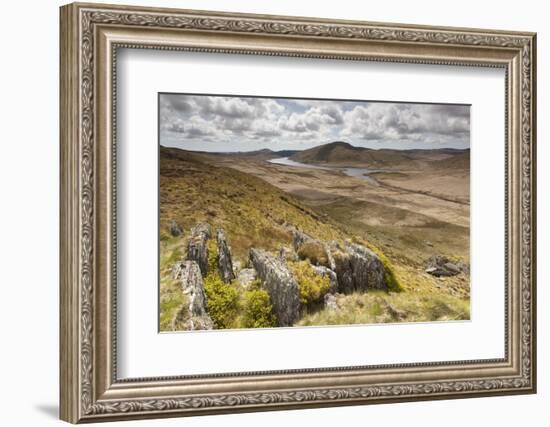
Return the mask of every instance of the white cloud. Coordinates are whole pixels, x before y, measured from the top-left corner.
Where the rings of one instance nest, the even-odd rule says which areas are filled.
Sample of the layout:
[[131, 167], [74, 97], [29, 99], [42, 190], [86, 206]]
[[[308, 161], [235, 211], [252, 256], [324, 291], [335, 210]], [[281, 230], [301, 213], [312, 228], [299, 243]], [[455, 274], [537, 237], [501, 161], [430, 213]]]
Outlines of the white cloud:
[[276, 149], [280, 147], [300, 149], [341, 139], [360, 145], [391, 146], [398, 148], [404, 144], [412, 144], [438, 146], [469, 146], [469, 107], [465, 106], [319, 100], [296, 100], [272, 98], [161, 94], [159, 114], [161, 141], [175, 141], [186, 146], [209, 141], [215, 151], [224, 145], [264, 148], [269, 147]]

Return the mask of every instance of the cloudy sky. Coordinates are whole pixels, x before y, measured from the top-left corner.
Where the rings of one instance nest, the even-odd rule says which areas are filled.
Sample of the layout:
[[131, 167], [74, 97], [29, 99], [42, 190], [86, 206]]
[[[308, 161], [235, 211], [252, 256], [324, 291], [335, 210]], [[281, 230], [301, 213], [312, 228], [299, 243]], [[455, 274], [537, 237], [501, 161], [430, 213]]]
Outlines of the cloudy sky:
[[160, 141], [161, 145], [200, 151], [249, 151], [267, 148], [274, 150], [296, 149], [300, 150], [338, 140], [365, 147], [402, 149], [421, 148], [468, 148], [470, 137], [470, 107], [465, 105], [397, 103], [385, 102], [324, 100], [314, 100], [173, 94], [160, 94], [159, 110]]

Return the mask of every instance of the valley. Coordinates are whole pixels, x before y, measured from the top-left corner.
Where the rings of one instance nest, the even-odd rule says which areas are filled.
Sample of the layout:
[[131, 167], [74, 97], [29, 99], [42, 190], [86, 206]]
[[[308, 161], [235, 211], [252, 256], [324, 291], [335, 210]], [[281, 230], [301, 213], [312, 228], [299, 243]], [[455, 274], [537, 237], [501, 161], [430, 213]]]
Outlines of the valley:
[[[274, 152], [269, 150], [241, 153], [208, 153], [161, 147], [160, 222], [161, 244], [161, 330], [179, 329], [174, 319], [183, 300], [171, 275], [172, 264], [185, 256], [188, 232], [199, 223], [209, 224], [213, 229], [223, 228], [232, 252], [236, 274], [248, 265], [251, 247], [274, 253], [293, 250], [296, 229], [319, 242], [354, 242], [371, 248], [383, 256], [399, 284], [399, 291], [380, 291], [335, 293], [333, 309], [322, 306], [310, 306], [294, 325], [310, 325], [415, 321], [465, 320], [469, 318], [470, 273], [436, 277], [425, 270], [430, 257], [439, 256], [461, 265], [469, 265], [469, 150], [376, 150], [354, 147], [343, 142], [335, 142], [301, 151]], [[171, 235], [168, 228], [173, 220], [182, 227], [184, 237]], [[237, 300], [245, 301], [245, 293], [236, 286]], [[231, 327], [243, 327], [237, 315]]]

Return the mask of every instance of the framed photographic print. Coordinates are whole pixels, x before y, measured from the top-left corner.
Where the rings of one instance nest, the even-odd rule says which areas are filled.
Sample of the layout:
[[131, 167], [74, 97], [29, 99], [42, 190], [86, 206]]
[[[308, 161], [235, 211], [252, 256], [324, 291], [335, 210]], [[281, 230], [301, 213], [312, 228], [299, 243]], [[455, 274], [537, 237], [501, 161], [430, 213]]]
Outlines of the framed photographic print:
[[535, 184], [535, 34], [528, 33], [88, 4], [73, 4], [61, 7], [61, 418], [72, 423], [82, 422], [528, 393], [536, 391]]

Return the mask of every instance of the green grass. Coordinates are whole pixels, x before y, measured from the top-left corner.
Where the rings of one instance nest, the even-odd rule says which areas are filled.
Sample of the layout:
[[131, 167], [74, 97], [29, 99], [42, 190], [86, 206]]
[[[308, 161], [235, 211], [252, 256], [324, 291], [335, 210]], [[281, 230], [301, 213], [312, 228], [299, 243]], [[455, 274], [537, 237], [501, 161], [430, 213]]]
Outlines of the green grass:
[[184, 295], [178, 282], [167, 277], [163, 277], [160, 284], [161, 289], [160, 298], [160, 330], [163, 331], [178, 330], [177, 326], [176, 317], [181, 308], [187, 303], [187, 297]]
[[[194, 155], [181, 152], [177, 157], [161, 155], [160, 198], [160, 328], [165, 331], [181, 324], [178, 314], [186, 302], [178, 283], [171, 278], [171, 266], [185, 256], [185, 245], [191, 228], [199, 222], [208, 222], [213, 228], [220, 227], [224, 229], [235, 261], [240, 261], [243, 266], [247, 263], [249, 250], [252, 246], [276, 252], [281, 246], [292, 247], [292, 234], [289, 225], [294, 226], [318, 240], [343, 242], [346, 238], [365, 245], [379, 256], [385, 268], [390, 293], [373, 291], [366, 294], [355, 294], [337, 297], [341, 310], [318, 309], [323, 293], [310, 286], [309, 293], [318, 303], [300, 320], [299, 325], [348, 324], [408, 321], [456, 320], [469, 318], [469, 277], [461, 275], [441, 280], [424, 273], [424, 261], [433, 254], [443, 254], [454, 260], [469, 261], [468, 229], [418, 216], [421, 225], [394, 226], [394, 222], [407, 221], [411, 213], [394, 207], [389, 212], [376, 203], [344, 198], [323, 205], [307, 206], [307, 200], [297, 199], [256, 177], [230, 168], [215, 166]], [[272, 308], [267, 292], [258, 285], [245, 289], [235, 281], [227, 285], [219, 280], [216, 262], [217, 250], [214, 237], [210, 242], [211, 275], [205, 279], [207, 294], [213, 305], [217, 303], [213, 294], [224, 296], [217, 302], [228, 313], [210, 314], [219, 328], [268, 327], [273, 324]], [[183, 236], [174, 238], [169, 233], [169, 223], [174, 218], [184, 229]], [[301, 257], [323, 263], [324, 254], [309, 247]], [[377, 225], [365, 223], [364, 216], [382, 218], [388, 222]], [[303, 297], [303, 303], [308, 305], [311, 298]], [[434, 245], [426, 246], [427, 239]]]
[[381, 291], [371, 291], [367, 293], [356, 293], [337, 297], [338, 310], [323, 309], [314, 313], [306, 314], [297, 324], [301, 326], [363, 324], [401, 322], [465, 320], [470, 319], [470, 307], [469, 300], [442, 294], [436, 294], [428, 292], [414, 292], [388, 293]]
[[183, 258], [184, 252], [184, 241], [179, 238], [173, 238], [168, 236], [160, 242], [160, 258], [159, 262], [160, 278], [160, 313], [159, 326], [161, 331], [166, 331], [173, 330], [176, 323], [176, 317], [180, 308], [188, 301], [183, 293], [180, 284], [172, 278], [171, 268], [175, 263]]
[[214, 166], [196, 159], [192, 156], [185, 156], [179, 159], [167, 158], [163, 156], [161, 160], [160, 193], [160, 215], [161, 241], [167, 238], [169, 223], [173, 218], [183, 227], [186, 234], [197, 222], [208, 222], [214, 227], [220, 227], [225, 230], [235, 259], [247, 261], [249, 247], [259, 247], [269, 250], [277, 250], [281, 245], [292, 246], [292, 234], [286, 225], [291, 224], [316, 238], [323, 240], [337, 240], [340, 236], [340, 231], [322, 220], [317, 214], [292, 197], [264, 181], [251, 175], [230, 168]]

